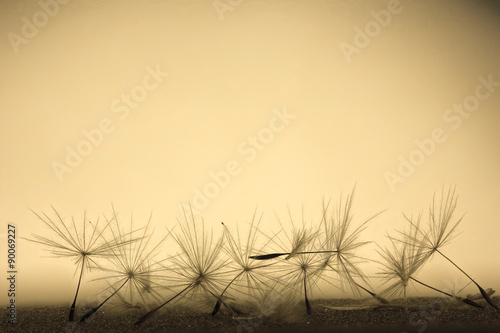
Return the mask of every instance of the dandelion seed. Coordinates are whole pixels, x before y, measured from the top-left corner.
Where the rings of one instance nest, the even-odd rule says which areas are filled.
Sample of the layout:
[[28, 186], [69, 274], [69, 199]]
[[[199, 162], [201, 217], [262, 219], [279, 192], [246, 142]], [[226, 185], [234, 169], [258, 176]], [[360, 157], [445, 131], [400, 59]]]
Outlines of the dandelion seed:
[[[288, 213], [290, 222], [292, 229], [291, 233], [284, 232], [286, 240], [285, 242], [275, 237], [269, 238], [272, 243], [281, 251], [277, 253], [284, 253], [288, 256], [280, 261], [275, 270], [275, 274], [279, 277], [283, 284], [283, 288], [288, 292], [303, 292], [305, 305], [307, 314], [311, 314], [312, 310], [309, 298], [310, 292], [319, 280], [321, 280], [324, 269], [320, 264], [320, 258], [316, 255], [323, 252], [316, 247], [318, 238], [318, 231], [306, 226], [302, 209], [302, 227], [296, 227], [289, 208]], [[278, 219], [282, 231], [287, 230], [280, 219]], [[287, 248], [290, 251], [286, 252]]]
[[[455, 188], [449, 188], [445, 195], [444, 188], [441, 193], [441, 197], [438, 205], [435, 194], [429, 209], [429, 216], [428, 231], [424, 232], [419, 226], [417, 229], [420, 237], [419, 239], [422, 245], [426, 250], [425, 258], [429, 258], [435, 253], [439, 254], [453, 265], [476, 285], [485, 300], [493, 307], [498, 310], [498, 306], [493, 302], [486, 291], [471, 277], [454, 262], [439, 250], [444, 246], [450, 242], [455, 236], [456, 230], [463, 218], [463, 215], [454, 222], [454, 215], [457, 204], [457, 197], [455, 194]], [[411, 218], [407, 218], [408, 222], [414, 226], [414, 222]]]
[[[117, 280], [102, 292], [113, 291], [106, 299], [97, 306], [90, 310], [79, 320], [83, 322], [96, 312], [108, 301], [114, 296], [123, 291], [126, 302], [133, 305], [137, 296], [141, 299], [143, 304], [148, 304], [145, 294], [152, 297], [159, 302], [162, 296], [155, 290], [160, 285], [152, 279], [160, 279], [164, 270], [165, 270], [161, 264], [165, 259], [159, 261], [155, 261], [160, 246], [171, 233], [167, 233], [160, 241], [155, 244], [150, 246], [153, 231], [149, 232], [152, 215], [150, 215], [149, 219], [143, 230], [142, 234], [138, 239], [131, 236], [138, 231], [133, 229], [133, 219], [130, 220], [130, 232], [124, 234], [118, 227], [114, 231], [112, 228], [114, 242], [125, 242], [127, 245], [112, 250], [113, 255], [109, 257], [109, 266], [98, 268], [103, 272], [107, 273], [106, 277], [97, 279]], [[118, 221], [116, 213], [113, 207], [113, 220]], [[151, 288], [153, 283], [156, 288]]]
[[191, 294], [194, 301], [201, 293], [215, 295], [219, 294], [218, 290], [222, 289], [224, 273], [223, 269], [227, 263], [227, 259], [219, 258], [222, 250], [223, 239], [221, 238], [215, 241], [212, 234], [205, 233], [204, 222], [201, 222], [201, 228], [196, 224], [192, 211], [189, 219], [184, 211], [184, 221], [180, 225], [181, 232], [173, 236], [182, 251], [176, 256], [172, 258], [173, 264], [172, 271], [177, 275], [171, 279], [184, 289], [144, 315], [136, 322], [136, 326], [140, 325], [153, 316], [156, 312], [169, 303], [182, 295]]
[[352, 204], [355, 188], [351, 192], [343, 203], [341, 195], [338, 205], [329, 214], [328, 209], [330, 202], [323, 204], [323, 216], [321, 222], [323, 226], [325, 240], [321, 246], [326, 250], [323, 259], [324, 265], [330, 268], [339, 275], [342, 284], [346, 283], [355, 294], [360, 294], [360, 289], [368, 293], [382, 303], [386, 303], [387, 301], [356, 282], [356, 278], [360, 279], [363, 283], [368, 284], [366, 277], [358, 267], [357, 263], [368, 260], [357, 255], [355, 251], [371, 242], [365, 241], [359, 241], [360, 235], [366, 228], [368, 223], [382, 213], [380, 212], [361, 223], [357, 228], [353, 226]]
[[407, 288], [411, 278], [416, 274], [425, 262], [425, 258], [422, 254], [424, 250], [417, 236], [419, 219], [416, 224], [410, 226], [408, 233], [403, 233], [406, 239], [398, 240], [390, 236], [388, 236], [392, 246], [391, 249], [386, 248], [378, 252], [384, 260], [382, 263], [383, 269], [379, 274], [384, 281], [384, 284], [396, 280], [386, 289], [382, 293], [390, 296], [394, 295], [403, 294], [406, 303], [407, 297]]
[[391, 295], [403, 293], [405, 303], [407, 303], [407, 288], [410, 282], [414, 282], [433, 290], [460, 301], [471, 306], [482, 308], [483, 307], [474, 302], [445, 292], [420, 281], [415, 278], [416, 273], [421, 269], [427, 258], [424, 251], [425, 249], [418, 237], [418, 229], [420, 221], [420, 216], [415, 223], [410, 225], [410, 230], [406, 233], [402, 233], [406, 237], [402, 240], [397, 240], [389, 236], [392, 244], [392, 251], [386, 248], [380, 253], [384, 259], [383, 265], [384, 269], [380, 274], [385, 283], [395, 280], [397, 281], [392, 284], [383, 292]]
[[76, 304], [84, 272], [92, 266], [98, 266], [94, 259], [107, 257], [111, 255], [119, 248], [130, 242], [118, 240], [106, 241], [104, 235], [105, 231], [109, 229], [112, 220], [107, 221], [101, 229], [99, 229], [99, 218], [95, 223], [91, 223], [84, 212], [81, 224], [77, 224], [72, 216], [70, 224], [64, 220], [54, 207], [52, 207], [55, 218], [51, 218], [45, 213], [39, 214], [33, 211], [37, 218], [47, 226], [55, 237], [54, 239], [38, 235], [32, 235], [33, 239], [26, 239], [29, 241], [40, 244], [46, 247], [48, 251], [56, 257], [65, 257], [73, 260], [77, 266], [76, 270], [79, 274], [78, 282], [73, 302], [70, 308], [69, 317], [69, 321], [73, 321]]

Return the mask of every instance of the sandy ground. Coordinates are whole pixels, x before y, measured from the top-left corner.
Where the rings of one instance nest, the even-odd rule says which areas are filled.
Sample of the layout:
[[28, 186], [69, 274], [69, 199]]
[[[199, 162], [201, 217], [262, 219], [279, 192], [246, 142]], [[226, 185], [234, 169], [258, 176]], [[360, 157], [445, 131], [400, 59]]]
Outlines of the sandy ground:
[[[358, 308], [360, 301], [352, 300], [318, 300], [313, 302], [313, 313], [306, 316], [304, 307], [299, 304], [295, 311], [287, 313], [286, 318], [266, 317], [236, 316], [224, 309], [213, 318], [209, 311], [203, 312], [182, 308], [171, 308], [160, 311], [138, 328], [133, 325], [145, 311], [110, 311], [104, 307], [86, 322], [82, 325], [68, 322], [68, 307], [22, 307], [17, 310], [17, 325], [7, 323], [7, 308], [2, 309], [2, 320], [0, 324], [0, 332], [181, 332], [185, 331], [211, 333], [233, 332], [237, 333], [304, 332], [392, 332], [404, 333], [417, 332], [500, 332], [500, 312], [480, 302], [486, 309], [478, 309], [455, 303], [450, 303], [449, 299], [433, 298], [413, 298], [407, 311], [398, 305], [397, 300], [394, 307], [378, 307]], [[80, 318], [85, 309], [78, 309], [76, 318]], [[494, 301], [499, 304], [499, 297]]]

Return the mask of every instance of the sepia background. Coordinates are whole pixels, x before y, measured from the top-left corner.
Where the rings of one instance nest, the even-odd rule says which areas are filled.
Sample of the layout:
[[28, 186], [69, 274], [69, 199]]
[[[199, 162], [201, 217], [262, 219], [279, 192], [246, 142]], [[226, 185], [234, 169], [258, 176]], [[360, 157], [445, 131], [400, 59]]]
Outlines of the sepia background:
[[[82, 219], [84, 211], [91, 219], [110, 214], [112, 203], [126, 224], [132, 215], [138, 227], [153, 213], [152, 221], [159, 235], [182, 219], [182, 205], [189, 205], [219, 235], [222, 221], [232, 227], [248, 223], [255, 209], [262, 213], [265, 230], [280, 228], [276, 216], [285, 219], [288, 206], [296, 222], [319, 223], [323, 199], [336, 202], [355, 188], [353, 212], [356, 224], [383, 210], [362, 235], [362, 239], [372, 241], [359, 254], [378, 261], [377, 247], [388, 245], [386, 235], [405, 228], [404, 215], [426, 214], [434, 193], [454, 186], [458, 195], [457, 217], [465, 213], [458, 237], [443, 250], [484, 287], [498, 289], [499, 260], [500, 144], [499, 117], [500, 91], [499, 1], [399, 1], [198, 0], [75, 0], [0, 1], [0, 278], [0, 303], [6, 304], [6, 225], [17, 225], [18, 304], [70, 303], [76, 286], [75, 265], [65, 258], [52, 258], [39, 246], [18, 238], [50, 234], [31, 211], [51, 213], [51, 204], [66, 218]], [[437, 257], [419, 274], [423, 280], [442, 289], [465, 286], [469, 281], [450, 264]], [[90, 282], [82, 290], [82, 301], [96, 295]], [[363, 264], [367, 274], [375, 274], [380, 266], [374, 261]], [[381, 291], [380, 280], [371, 279], [374, 288]], [[174, 253], [177, 249], [171, 242], [165, 246]]]

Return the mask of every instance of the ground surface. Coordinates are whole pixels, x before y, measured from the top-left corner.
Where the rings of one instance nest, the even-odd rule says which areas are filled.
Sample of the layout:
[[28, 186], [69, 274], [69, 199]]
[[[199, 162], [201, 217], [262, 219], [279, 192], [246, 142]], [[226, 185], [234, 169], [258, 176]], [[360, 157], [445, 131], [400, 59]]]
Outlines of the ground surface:
[[[419, 332], [500, 332], [500, 312], [479, 301], [486, 309], [477, 309], [442, 298], [412, 298], [407, 312], [396, 300], [393, 307], [378, 307], [372, 306], [361, 308], [361, 300], [317, 300], [312, 303], [313, 310], [311, 315], [305, 315], [305, 307], [300, 305], [293, 311], [289, 311], [280, 318], [275, 317], [253, 317], [249, 315], [236, 316], [223, 309], [213, 318], [209, 312], [192, 311], [185, 308], [175, 310], [172, 308], [160, 311], [138, 328], [133, 325], [145, 311], [110, 312], [103, 307], [103, 311], [98, 312], [82, 325], [67, 322], [68, 307], [29, 307], [17, 309], [17, 324], [13, 325], [7, 322], [7, 308], [2, 308], [2, 320], [0, 324], [0, 332], [179, 332], [184, 331], [212, 333], [233, 332], [237, 333], [300, 332]], [[77, 313], [78, 320], [85, 310], [81, 309]], [[495, 302], [499, 304], [500, 299], [496, 297]]]

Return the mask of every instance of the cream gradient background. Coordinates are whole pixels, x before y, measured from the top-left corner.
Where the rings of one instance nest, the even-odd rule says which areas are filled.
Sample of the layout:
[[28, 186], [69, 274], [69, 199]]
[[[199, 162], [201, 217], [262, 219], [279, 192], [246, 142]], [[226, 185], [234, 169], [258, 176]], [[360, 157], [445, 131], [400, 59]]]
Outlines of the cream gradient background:
[[[499, 126], [500, 86], [456, 129], [442, 117], [447, 110], [474, 93], [480, 76], [500, 82], [499, 1], [401, 1], [389, 24], [374, 33], [369, 44], [348, 60], [341, 50], [342, 43], [355, 44], [356, 29], [376, 22], [370, 12], [388, 9], [387, 1], [307, 0], [179, 1], [72, 0], [60, 7], [28, 42], [13, 47], [9, 32], [22, 36], [23, 25], [42, 9], [36, 1], [0, 1], [0, 237], [0, 301], [6, 303], [6, 224], [16, 223], [19, 237], [47, 233], [29, 209], [48, 212], [52, 204], [65, 216], [81, 217], [85, 210], [91, 218], [110, 211], [111, 201], [126, 222], [132, 211], [138, 224], [146, 220], [151, 209], [157, 230], [173, 226], [181, 215], [179, 204], [195, 200], [195, 191], [212, 181], [209, 174], [224, 169], [229, 161], [238, 163], [240, 172], [199, 212], [214, 231], [220, 232], [220, 220], [230, 225], [247, 223], [256, 207], [263, 212], [267, 229], [277, 227], [275, 212], [282, 217], [288, 204], [298, 220], [303, 205], [306, 221], [319, 221], [323, 197], [337, 200], [341, 193], [347, 194], [355, 184], [354, 215], [358, 222], [381, 210], [385, 210], [361, 237], [386, 245], [385, 233], [404, 228], [402, 213], [414, 214], [427, 209], [434, 192], [455, 185], [459, 196], [458, 213], [466, 213], [457, 238], [443, 250], [485, 287], [499, 288], [499, 272], [500, 135]], [[18, 239], [18, 304], [58, 302], [70, 304], [76, 285], [72, 263], [64, 259], [52, 259], [36, 245]], [[391, 187], [385, 179], [386, 172], [397, 173], [400, 155], [406, 158], [417, 149], [415, 141], [428, 139], [436, 128], [442, 129], [446, 138], [404, 182]], [[97, 128], [103, 119], [109, 119], [113, 127], [71, 173], [63, 173], [61, 182], [53, 168], [54, 161], [65, 163], [67, 145], [73, 149], [86, 138], [81, 131]], [[124, 120], [113, 110], [112, 103], [144, 81], [149, 68], [169, 73]], [[284, 110], [295, 117], [249, 162], [238, 148], [269, 125], [278, 110]], [[468, 281], [460, 273], [437, 256], [418, 276], [437, 287], [462, 286]], [[377, 260], [376, 245], [370, 244], [360, 254]], [[81, 300], [91, 297], [92, 284], [85, 284]], [[223, 3], [231, 9], [221, 13], [214, 6]], [[366, 272], [377, 272], [377, 265], [366, 264]], [[379, 281], [373, 280], [374, 289], [380, 290]]]

